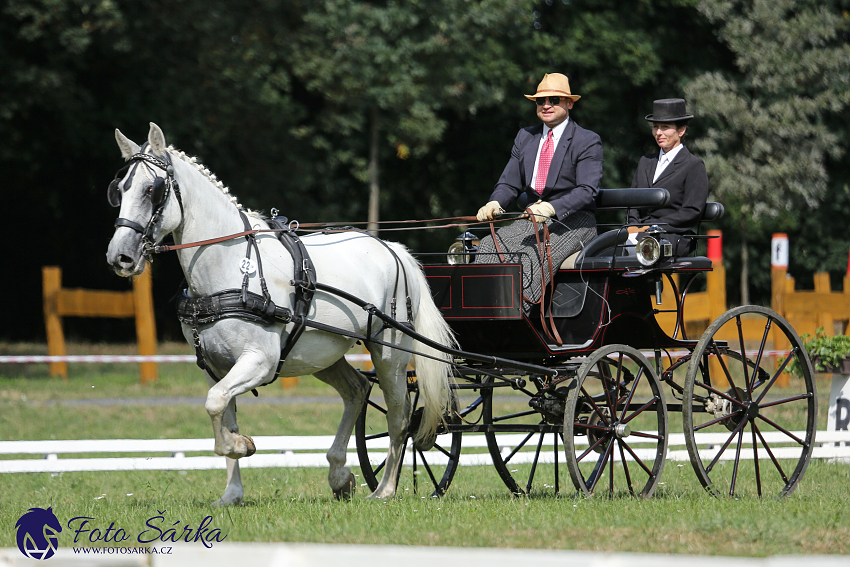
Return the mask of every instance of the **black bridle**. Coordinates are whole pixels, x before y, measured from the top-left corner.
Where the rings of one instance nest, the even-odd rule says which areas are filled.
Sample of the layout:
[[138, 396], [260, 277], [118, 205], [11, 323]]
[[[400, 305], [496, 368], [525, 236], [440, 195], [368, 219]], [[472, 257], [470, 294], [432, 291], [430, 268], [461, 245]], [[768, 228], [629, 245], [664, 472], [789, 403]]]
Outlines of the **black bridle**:
[[[182, 219], [184, 212], [182, 197], [178, 184], [174, 177], [174, 172], [168, 152], [164, 153], [164, 160], [151, 154], [143, 153], [146, 143], [141, 152], [133, 155], [125, 166], [118, 171], [114, 180], [109, 184], [107, 195], [109, 204], [116, 208], [121, 205], [123, 193], [127, 191], [132, 182], [133, 177], [140, 162], [157, 167], [166, 173], [165, 177], [154, 176], [154, 181], [148, 192], [152, 206], [152, 215], [146, 226], [125, 218], [120, 217], [114, 222], [114, 227], [127, 227], [141, 234], [147, 250], [154, 244], [151, 239], [155, 225], [161, 219], [163, 211], [173, 189], [179, 205]], [[122, 187], [121, 181], [129, 169], [133, 168]]]

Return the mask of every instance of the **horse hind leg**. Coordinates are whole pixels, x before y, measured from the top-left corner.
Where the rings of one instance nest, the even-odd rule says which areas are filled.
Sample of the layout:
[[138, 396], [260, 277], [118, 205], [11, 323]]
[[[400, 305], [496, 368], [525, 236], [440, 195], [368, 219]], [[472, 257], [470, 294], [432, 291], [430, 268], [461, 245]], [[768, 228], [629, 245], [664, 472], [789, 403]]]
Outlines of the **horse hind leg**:
[[344, 407], [343, 415], [333, 443], [327, 454], [329, 465], [328, 481], [336, 499], [350, 499], [354, 494], [356, 487], [356, 481], [349, 468], [345, 466], [347, 455], [347, 448], [355, 422], [366, 398], [367, 386], [367, 379], [342, 358], [331, 366], [313, 374], [320, 380], [334, 387], [343, 399]]
[[[380, 385], [384, 395], [387, 412], [386, 417], [390, 443], [383, 475], [376, 489], [369, 497], [375, 499], [386, 499], [394, 497], [403, 456], [411, 409], [407, 386], [407, 367], [410, 355], [400, 350], [373, 345], [372, 359]], [[404, 342], [405, 338], [396, 337], [387, 342]]]

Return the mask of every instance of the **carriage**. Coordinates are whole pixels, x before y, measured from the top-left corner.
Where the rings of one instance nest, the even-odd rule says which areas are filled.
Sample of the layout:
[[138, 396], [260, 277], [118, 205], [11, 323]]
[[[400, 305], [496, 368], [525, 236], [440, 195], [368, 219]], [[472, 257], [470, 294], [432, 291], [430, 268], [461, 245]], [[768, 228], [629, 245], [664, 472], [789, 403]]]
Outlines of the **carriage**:
[[[116, 139], [126, 162], [108, 189], [109, 202], [121, 210], [106, 258], [119, 276], [139, 274], [152, 254], [176, 250], [188, 284], [177, 306], [186, 339], [193, 347], [210, 386], [205, 405], [212, 422], [216, 453], [227, 458], [227, 486], [217, 505], [234, 505], [244, 496], [238, 461], [257, 451], [252, 439], [238, 430], [235, 397], [274, 381], [278, 375], [313, 375], [337, 389], [346, 407], [329, 455], [329, 484], [337, 497], [349, 497], [358, 484], [345, 459], [353, 429], [362, 475], [374, 498], [393, 497], [403, 475], [412, 477], [413, 488], [437, 497], [445, 493], [462, 463], [491, 464], [512, 494], [559, 494], [569, 478], [578, 494], [650, 496], [658, 490], [667, 458], [689, 459], [703, 488], [716, 495], [785, 496], [793, 491], [805, 473], [815, 442], [817, 403], [813, 368], [800, 338], [783, 318], [769, 309], [752, 305], [734, 308], [713, 321], [699, 337], [690, 337], [683, 316], [692, 283], [712, 268], [712, 261], [702, 256], [677, 257], [660, 229], [651, 229], [632, 254], [625, 254], [627, 227], [619, 224], [601, 234], [556, 270], [539, 318], [524, 310], [522, 264], [475, 264], [474, 234], [465, 232], [447, 256], [421, 256], [422, 266], [402, 247], [353, 229], [327, 226], [300, 238], [304, 225], [244, 212], [220, 181], [193, 158], [166, 145], [162, 130], [152, 122], [147, 142], [140, 147], [116, 130]], [[601, 190], [598, 210], [662, 207], [670, 197], [664, 189]], [[375, 371], [357, 372], [343, 357], [357, 340], [367, 345]], [[703, 222], [721, 218], [723, 206], [709, 202]], [[672, 438], [683, 440], [688, 452], [667, 450]], [[659, 323], [661, 313], [674, 314], [673, 327]], [[673, 291], [673, 303], [661, 301], [665, 286]], [[171, 233], [174, 245], [160, 244]], [[413, 353], [416, 370], [407, 368]], [[792, 367], [801, 377], [787, 376]]]
[[[668, 453], [690, 462], [703, 488], [716, 495], [787, 495], [799, 484], [811, 457], [816, 427], [817, 399], [811, 364], [799, 337], [783, 318], [769, 309], [752, 305], [733, 308], [711, 323], [700, 337], [688, 337], [684, 317], [688, 291], [699, 276], [713, 269], [711, 259], [701, 256], [676, 257], [660, 233], [642, 241], [636, 254], [626, 255], [627, 225], [614, 225], [563, 264], [553, 279], [545, 318], [523, 311], [521, 264], [475, 264], [475, 235], [466, 231], [449, 252], [447, 263], [422, 261], [434, 300], [458, 337], [461, 349], [476, 354], [456, 357], [454, 410], [445, 419], [434, 447], [424, 451], [411, 440], [406, 461], [413, 485], [438, 496], [446, 492], [461, 462], [487, 462], [484, 448], [505, 486], [514, 494], [559, 494], [567, 474], [577, 492], [586, 495], [627, 493], [648, 498], [657, 490]], [[369, 415], [383, 411], [379, 401], [370, 399], [359, 417], [356, 432], [357, 448], [366, 483], [374, 489], [382, 463], [380, 448], [385, 434]], [[599, 210], [664, 207], [669, 197], [664, 188], [601, 190], [598, 197]], [[724, 211], [720, 203], [708, 202], [701, 222], [719, 221]], [[688, 451], [667, 451], [671, 436], [683, 437]], [[656, 315], [671, 312], [676, 322], [663, 329]], [[673, 304], [661, 305], [664, 285], [672, 287]], [[413, 370], [408, 387], [415, 406], [418, 389]], [[478, 358], [479, 354], [511, 359], [494, 364]], [[791, 365], [803, 376], [788, 377]], [[471, 453], [461, 454], [464, 445], [472, 445]]]

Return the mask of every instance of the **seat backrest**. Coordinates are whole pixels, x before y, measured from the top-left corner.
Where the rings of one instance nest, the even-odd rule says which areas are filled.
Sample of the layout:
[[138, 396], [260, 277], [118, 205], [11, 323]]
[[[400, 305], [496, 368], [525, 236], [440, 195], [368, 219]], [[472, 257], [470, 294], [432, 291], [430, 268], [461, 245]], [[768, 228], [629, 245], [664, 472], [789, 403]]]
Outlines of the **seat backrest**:
[[725, 211], [724, 207], [721, 203], [715, 202], [707, 202], [706, 206], [700, 222], [711, 222], [718, 221], [723, 218]]

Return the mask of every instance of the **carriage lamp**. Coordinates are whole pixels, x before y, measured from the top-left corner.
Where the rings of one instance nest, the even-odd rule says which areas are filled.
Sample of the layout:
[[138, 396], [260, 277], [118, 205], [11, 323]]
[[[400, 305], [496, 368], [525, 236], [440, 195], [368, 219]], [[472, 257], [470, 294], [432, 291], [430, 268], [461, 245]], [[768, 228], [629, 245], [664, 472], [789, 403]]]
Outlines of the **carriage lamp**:
[[667, 240], [661, 237], [662, 230], [658, 225], [653, 225], [643, 234], [647, 235], [637, 243], [635, 251], [638, 261], [644, 266], [653, 266], [662, 259], [672, 256], [672, 244]]
[[479, 238], [472, 233], [467, 231], [456, 238], [456, 242], [451, 245], [448, 251], [447, 262], [452, 265], [459, 264], [472, 263], [475, 258], [475, 254], [478, 250]]

